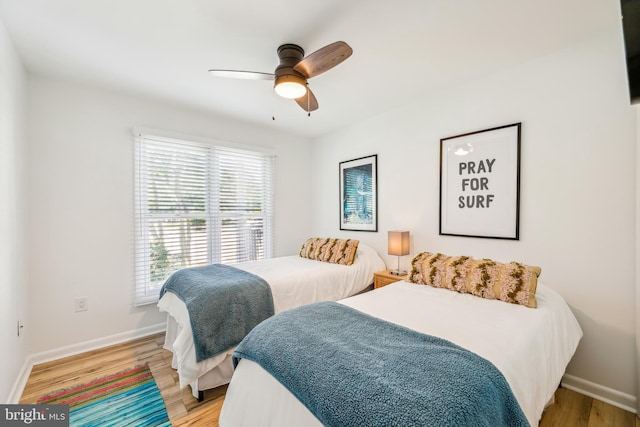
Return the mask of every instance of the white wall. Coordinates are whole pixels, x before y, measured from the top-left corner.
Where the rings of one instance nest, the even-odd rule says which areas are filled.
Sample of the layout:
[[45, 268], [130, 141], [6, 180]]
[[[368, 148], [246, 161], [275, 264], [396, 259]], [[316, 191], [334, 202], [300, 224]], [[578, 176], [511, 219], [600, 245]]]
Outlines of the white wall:
[[10, 402], [18, 392], [15, 381], [24, 365], [27, 354], [27, 341], [30, 325], [26, 324], [27, 329], [18, 338], [17, 331], [17, 322], [26, 320], [27, 296], [25, 225], [23, 218], [26, 200], [23, 193], [25, 186], [24, 159], [26, 135], [27, 80], [26, 74], [7, 34], [4, 25], [0, 21], [0, 339], [1, 345], [0, 356], [0, 402]]
[[[133, 126], [140, 126], [236, 143], [271, 147], [277, 154], [275, 209], [275, 255], [292, 254], [309, 235], [310, 197], [307, 190], [310, 185], [311, 145], [307, 140], [232, 121], [153, 100], [41, 77], [30, 79], [29, 200], [31, 321], [32, 325], [30, 352], [36, 354], [103, 338], [152, 327], [166, 321], [155, 306], [133, 307]], [[74, 313], [74, 298], [87, 296], [89, 311]]]
[[[411, 257], [422, 250], [495, 259], [506, 262], [514, 260], [542, 267], [541, 281], [555, 289], [565, 297], [584, 330], [584, 337], [567, 371], [601, 394], [615, 395], [622, 403], [633, 407], [636, 393], [634, 357], [635, 337], [635, 199], [636, 138], [635, 117], [628, 100], [622, 40], [619, 19], [612, 19], [608, 30], [578, 44], [489, 76], [484, 76], [455, 89], [420, 97], [416, 102], [318, 140], [314, 145], [314, 235], [351, 235], [374, 245], [379, 252], [386, 255], [386, 234], [388, 230], [405, 229], [412, 233]], [[439, 211], [439, 142], [442, 138], [522, 121], [520, 241], [511, 241], [438, 235]], [[338, 232], [338, 162], [378, 153], [379, 207], [379, 229], [378, 233]], [[396, 258], [387, 256], [389, 265], [395, 265]], [[410, 257], [403, 257], [404, 268], [409, 265]]]

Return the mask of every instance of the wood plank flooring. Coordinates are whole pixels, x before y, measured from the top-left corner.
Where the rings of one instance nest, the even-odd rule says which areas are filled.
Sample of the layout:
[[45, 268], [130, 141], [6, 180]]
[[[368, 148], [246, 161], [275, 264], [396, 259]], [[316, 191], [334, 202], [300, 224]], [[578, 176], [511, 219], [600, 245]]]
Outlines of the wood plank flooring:
[[[25, 404], [36, 403], [37, 399], [47, 393], [89, 381], [143, 363], [148, 363], [163, 397], [172, 424], [177, 427], [190, 426], [218, 426], [218, 419], [226, 390], [226, 385], [206, 392], [204, 401], [200, 403], [192, 396], [190, 388], [180, 390], [176, 371], [170, 367], [172, 354], [162, 348], [165, 334], [157, 334], [148, 337], [34, 366], [20, 401]], [[540, 427], [640, 427], [640, 421], [634, 414], [567, 389], [561, 388], [556, 393], [556, 401], [544, 412]]]

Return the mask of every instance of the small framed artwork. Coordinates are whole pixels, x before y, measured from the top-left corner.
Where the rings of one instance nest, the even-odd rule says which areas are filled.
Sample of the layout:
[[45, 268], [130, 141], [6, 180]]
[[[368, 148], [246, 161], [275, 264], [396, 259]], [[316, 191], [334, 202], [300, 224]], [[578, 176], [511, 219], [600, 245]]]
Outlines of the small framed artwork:
[[520, 156], [521, 122], [441, 139], [440, 144], [440, 215], [439, 234], [472, 237], [519, 240]]
[[373, 155], [339, 163], [340, 203], [340, 230], [367, 231], [377, 231], [377, 155]]

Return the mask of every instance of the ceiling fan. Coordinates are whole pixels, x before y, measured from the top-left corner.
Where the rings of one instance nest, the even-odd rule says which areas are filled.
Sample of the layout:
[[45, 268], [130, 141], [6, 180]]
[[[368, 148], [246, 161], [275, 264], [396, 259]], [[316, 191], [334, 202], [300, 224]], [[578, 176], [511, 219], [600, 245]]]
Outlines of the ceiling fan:
[[338, 65], [349, 57], [353, 51], [349, 45], [342, 41], [336, 41], [314, 52], [305, 58], [304, 51], [300, 46], [293, 44], [284, 44], [278, 47], [277, 52], [280, 62], [273, 73], [232, 70], [214, 69], [208, 70], [213, 76], [260, 80], [274, 80], [274, 89], [277, 94], [285, 98], [294, 99], [299, 106], [308, 112], [318, 109], [318, 103], [316, 97], [308, 87], [307, 80], [323, 73]]

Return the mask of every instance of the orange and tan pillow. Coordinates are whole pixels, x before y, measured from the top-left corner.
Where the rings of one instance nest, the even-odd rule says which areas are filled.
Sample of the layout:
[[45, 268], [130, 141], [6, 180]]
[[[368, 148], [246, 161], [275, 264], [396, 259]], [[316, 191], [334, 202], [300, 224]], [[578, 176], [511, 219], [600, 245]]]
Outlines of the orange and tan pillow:
[[359, 242], [358, 240], [348, 239], [324, 238], [309, 238], [302, 246], [299, 253], [301, 257], [332, 263], [346, 265], [351, 265], [354, 261]]
[[502, 263], [488, 259], [477, 260], [467, 256], [449, 256], [438, 253], [422, 252], [415, 256], [412, 262], [412, 267], [409, 277], [410, 282], [448, 289], [462, 293], [469, 293], [483, 298], [500, 300], [533, 308], [537, 307], [535, 296], [537, 284], [537, 279], [541, 272], [541, 267], [529, 266], [516, 262]]

